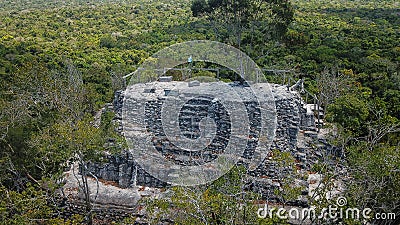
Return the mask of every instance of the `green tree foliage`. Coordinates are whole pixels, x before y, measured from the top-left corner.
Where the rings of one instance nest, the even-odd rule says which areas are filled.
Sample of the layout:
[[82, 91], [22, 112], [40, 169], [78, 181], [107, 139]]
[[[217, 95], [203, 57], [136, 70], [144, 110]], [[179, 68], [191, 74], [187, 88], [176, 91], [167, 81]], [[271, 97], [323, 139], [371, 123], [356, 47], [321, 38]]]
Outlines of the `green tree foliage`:
[[10, 190], [3, 186], [0, 186], [0, 220], [2, 224], [12, 225], [23, 224], [52, 224], [75, 225], [80, 224], [84, 221], [81, 215], [74, 215], [70, 218], [66, 220], [52, 217], [54, 216], [58, 210], [47, 203], [53, 199], [48, 198], [48, 194], [34, 185], [28, 183], [24, 191], [20, 192]]
[[233, 1], [222, 0], [194, 0], [191, 7], [193, 16], [198, 17], [203, 16], [207, 17], [214, 30], [217, 37], [221, 40], [234, 45], [240, 48], [243, 42], [248, 45], [257, 45], [274, 38], [280, 38], [286, 31], [293, 18], [294, 12], [292, 6], [288, 0], [278, 1], [250, 0]]
[[375, 213], [383, 212], [390, 213], [398, 213], [400, 209], [400, 192], [399, 188], [400, 180], [399, 172], [400, 168], [399, 159], [400, 154], [398, 146], [392, 146], [382, 143], [376, 146], [371, 150], [367, 150], [370, 144], [363, 142], [348, 147], [349, 157], [348, 157], [352, 174], [354, 178], [349, 185], [352, 200], [359, 206], [363, 208], [369, 207], [374, 210]]
[[333, 104], [329, 105], [328, 109], [330, 113], [327, 116], [328, 121], [335, 122], [350, 130], [355, 132], [362, 131], [369, 113], [368, 107], [366, 101], [362, 99], [359, 99], [356, 95], [352, 94], [348, 94], [337, 98]]
[[[2, 93], [3, 99], [1, 124], [5, 129], [0, 140], [1, 151], [0, 156], [0, 171], [5, 175], [0, 177], [0, 185], [5, 195], [11, 195], [18, 199], [9, 198], [7, 203], [10, 211], [6, 211], [11, 216], [9, 222], [19, 224], [28, 224], [32, 221], [51, 221], [52, 213], [55, 209], [40, 204], [54, 202], [53, 192], [59, 185], [57, 181], [72, 161], [77, 161], [82, 164], [90, 160], [98, 160], [103, 150], [121, 150], [121, 148], [105, 149], [104, 144], [108, 138], [117, 136], [110, 118], [105, 118], [101, 126], [95, 128], [92, 114], [95, 102], [88, 102], [90, 94], [82, 78], [82, 74], [69, 61], [65, 61], [63, 67], [58, 70], [49, 70], [41, 62], [28, 62], [13, 73], [8, 82], [9, 86]], [[25, 210], [22, 206], [21, 210], [14, 210], [21, 204], [19, 198], [29, 198], [24, 192], [35, 188], [44, 190], [30, 199], [26, 199], [26, 203], [38, 204], [38, 212]], [[29, 183], [35, 184], [29, 187]]]
[[[389, 104], [379, 97], [371, 98], [372, 89], [356, 87], [352, 89], [346, 94], [335, 99], [333, 103], [329, 105], [328, 110], [327, 119], [336, 123], [337, 129], [336, 140], [335, 145], [341, 147], [346, 157], [346, 165], [349, 171], [351, 178], [346, 185], [348, 189], [346, 193], [353, 207], [367, 208], [371, 208], [374, 213], [394, 213], [398, 215], [400, 211], [400, 199], [398, 187], [400, 186], [399, 173], [400, 169], [399, 164], [400, 122], [398, 118], [391, 116], [388, 108]], [[374, 223], [379, 221], [372, 220]]]
[[178, 224], [269, 224], [287, 224], [286, 220], [281, 220], [275, 217], [263, 219], [258, 218], [257, 214], [257, 210], [265, 205], [257, 205], [259, 197], [254, 193], [250, 191], [245, 191], [244, 187], [245, 183], [244, 179], [246, 171], [244, 167], [240, 166], [236, 166], [225, 175], [206, 186], [198, 187], [175, 187], [171, 188], [163, 199], [147, 199], [145, 203], [146, 211], [149, 211], [149, 220], [150, 224], [157, 224], [162, 220], [171, 219]]

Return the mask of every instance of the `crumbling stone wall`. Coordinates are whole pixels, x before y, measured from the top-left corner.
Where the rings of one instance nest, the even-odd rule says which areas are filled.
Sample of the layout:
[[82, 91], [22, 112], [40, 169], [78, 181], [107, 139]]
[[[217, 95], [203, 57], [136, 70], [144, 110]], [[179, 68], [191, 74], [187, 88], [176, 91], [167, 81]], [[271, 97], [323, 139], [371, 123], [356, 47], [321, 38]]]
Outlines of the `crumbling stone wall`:
[[[303, 102], [297, 92], [288, 90], [287, 86], [276, 85], [272, 85], [272, 91], [274, 95], [277, 117], [277, 125], [275, 138], [270, 148], [285, 152], [290, 152], [297, 160], [297, 165], [299, 169], [308, 170], [313, 163], [311, 160], [315, 160], [319, 158], [314, 156], [307, 157], [307, 148], [298, 148], [298, 136], [300, 129], [304, 129], [315, 130], [315, 126], [303, 106]], [[111, 155], [107, 156], [109, 162], [101, 164], [89, 164], [88, 167], [92, 173], [102, 179], [117, 182], [121, 188], [131, 187], [135, 185], [139, 185], [153, 187], [166, 187], [168, 184], [153, 177], [140, 167], [134, 160], [131, 154], [127, 151], [117, 155]], [[229, 120], [226, 115], [222, 106], [212, 102], [211, 99], [206, 98], [186, 103], [184, 107], [184, 112], [179, 119], [179, 124], [188, 129], [184, 130], [185, 135], [196, 136], [199, 129], [195, 124], [191, 124], [193, 119], [189, 120], [190, 115], [195, 109], [200, 120], [205, 112], [210, 106], [214, 108], [214, 113], [212, 116], [220, 127], [225, 127], [225, 129], [217, 130], [218, 139], [209, 146], [210, 153], [208, 159], [213, 160], [217, 155], [213, 153], [223, 150], [229, 138]], [[153, 144], [158, 151], [162, 154], [179, 154], [178, 150], [164, 139], [165, 135], [162, 133], [160, 116], [162, 101], [157, 99], [146, 103], [146, 114], [148, 130], [155, 134]], [[250, 159], [257, 145], [261, 120], [260, 115], [260, 109], [256, 102], [247, 101], [245, 104], [248, 115], [250, 127], [250, 135], [252, 138], [248, 140], [247, 145], [242, 157]], [[267, 156], [257, 169], [249, 172], [249, 175], [256, 178], [263, 177], [268, 177], [271, 188], [275, 185], [271, 180], [277, 179], [282, 171], [277, 168], [276, 163]], [[119, 124], [118, 131], [122, 133], [122, 127], [121, 123], [122, 115], [122, 108], [124, 96], [122, 91], [116, 92], [112, 108], [115, 112], [115, 121]], [[191, 162], [181, 160], [183, 157], [176, 157], [176, 163], [187, 164]]]

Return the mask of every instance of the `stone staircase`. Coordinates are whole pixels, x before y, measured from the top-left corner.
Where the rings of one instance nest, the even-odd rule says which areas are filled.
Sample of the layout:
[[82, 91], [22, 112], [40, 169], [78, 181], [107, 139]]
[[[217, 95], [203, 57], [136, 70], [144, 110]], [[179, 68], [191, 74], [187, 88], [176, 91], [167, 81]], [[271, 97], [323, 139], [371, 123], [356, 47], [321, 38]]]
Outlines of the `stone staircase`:
[[316, 104], [309, 104], [305, 102], [302, 99], [301, 104], [302, 117], [301, 124], [301, 129], [307, 131], [319, 131], [325, 125], [324, 120], [324, 110], [320, 105]]

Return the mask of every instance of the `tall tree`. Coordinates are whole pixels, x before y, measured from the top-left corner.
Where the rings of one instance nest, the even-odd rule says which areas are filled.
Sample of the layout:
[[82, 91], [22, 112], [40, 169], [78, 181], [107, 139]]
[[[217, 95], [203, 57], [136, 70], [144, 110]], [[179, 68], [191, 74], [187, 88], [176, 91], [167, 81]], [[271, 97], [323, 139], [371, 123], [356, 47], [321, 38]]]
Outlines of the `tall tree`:
[[193, 0], [191, 8], [193, 16], [198, 17], [206, 17], [210, 22], [218, 39], [222, 41], [236, 46], [240, 48], [243, 42], [251, 46], [266, 42], [265, 41], [281, 37], [286, 31], [288, 26], [293, 19], [294, 11], [291, 4], [288, 0], [202, 0]]

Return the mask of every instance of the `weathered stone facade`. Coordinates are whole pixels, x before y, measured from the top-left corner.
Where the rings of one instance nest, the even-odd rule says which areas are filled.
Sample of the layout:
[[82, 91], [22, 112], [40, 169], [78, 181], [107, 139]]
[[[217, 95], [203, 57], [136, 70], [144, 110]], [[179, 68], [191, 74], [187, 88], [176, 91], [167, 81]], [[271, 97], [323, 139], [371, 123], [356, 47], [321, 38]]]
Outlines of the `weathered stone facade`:
[[[292, 91], [286, 86], [270, 84], [276, 109], [276, 126], [275, 135], [271, 145], [265, 151], [269, 153], [255, 169], [248, 171], [246, 188], [261, 194], [264, 200], [269, 203], [282, 201], [273, 191], [283, 189], [281, 181], [289, 177], [294, 178], [291, 185], [301, 187], [301, 193], [295, 201], [284, 203], [296, 207], [309, 207], [308, 197], [314, 194], [322, 178], [322, 174], [308, 174], [314, 164], [321, 161], [326, 164], [331, 162], [325, 158], [329, 156], [341, 156], [341, 152], [336, 148], [328, 143], [322, 134], [317, 132], [316, 113], [322, 113], [314, 110], [315, 106], [304, 102], [297, 91]], [[96, 219], [108, 224], [114, 220], [132, 216], [140, 218], [145, 215], [140, 211], [139, 200], [144, 197], [152, 197], [156, 198], [162, 196], [169, 184], [152, 176], [137, 164], [132, 154], [128, 150], [116, 155], [106, 155], [107, 163], [91, 163], [87, 165], [88, 170], [94, 174], [98, 180], [92, 178], [88, 179], [91, 200]], [[212, 145], [216, 154], [224, 148], [225, 139], [229, 139], [229, 122], [223, 109], [209, 98], [204, 98], [197, 102], [189, 102], [182, 108], [184, 112], [179, 121], [179, 125], [188, 137], [196, 136], [201, 129], [185, 116], [190, 116], [194, 110], [201, 112], [210, 109], [217, 111], [210, 114], [217, 125], [225, 129], [216, 130], [221, 138]], [[76, 214], [85, 214], [84, 198], [79, 187], [80, 176], [77, 167], [73, 167], [70, 171], [66, 172], [64, 185], [59, 203], [61, 209], [59, 213], [66, 217]], [[256, 102], [244, 101], [249, 121], [249, 135], [241, 159], [238, 163], [246, 166], [251, 159], [257, 146], [260, 123], [260, 109]], [[159, 98], [147, 103], [148, 130], [159, 137], [154, 139], [154, 147], [162, 154], [166, 150], [165, 146], [170, 146], [164, 141], [159, 122], [159, 107], [162, 103]], [[103, 112], [111, 110], [115, 112], [114, 122], [118, 125], [116, 129], [121, 135], [124, 131], [122, 124], [122, 119], [124, 96], [124, 91], [116, 91], [113, 103], [105, 105]], [[290, 153], [296, 160], [297, 175], [293, 176], [293, 170], [279, 166], [271, 153], [272, 150]], [[184, 161], [178, 161], [180, 157], [178, 153], [175, 163], [187, 163]], [[156, 91], [152, 88], [147, 88], [145, 92], [152, 93]], [[190, 87], [197, 87], [202, 84], [189, 84]], [[203, 114], [199, 112], [197, 120], [201, 120]], [[342, 189], [338, 187], [335, 191], [339, 193]], [[172, 82], [168, 80], [161, 85]], [[172, 224], [172, 220], [165, 223]], [[174, 151], [170, 147], [168, 151]], [[208, 159], [212, 159], [212, 153]]]
[[[296, 165], [299, 170], [308, 171], [313, 164], [325, 153], [324, 150], [327, 144], [323, 139], [318, 140], [315, 125], [315, 117], [307, 108], [297, 91], [291, 91], [285, 86], [271, 84], [275, 102], [277, 122], [275, 137], [269, 150], [276, 149], [283, 152], [290, 152], [296, 159]], [[108, 155], [108, 163], [98, 164], [89, 164], [88, 168], [99, 178], [106, 180], [117, 182], [121, 188], [126, 188], [138, 185], [152, 187], [166, 187], [168, 184], [153, 177], [140, 167], [130, 153], [127, 151], [118, 155]], [[164, 135], [162, 132], [160, 121], [160, 107], [162, 102], [158, 99], [146, 103], [146, 111], [149, 125], [148, 129], [155, 134], [154, 147], [158, 149], [161, 154], [168, 152], [168, 154], [175, 154], [174, 149], [166, 146], [172, 146], [167, 142], [163, 141]], [[281, 177], [282, 171], [270, 157], [266, 157], [262, 163], [254, 170], [249, 172], [250, 177], [253, 177], [256, 183], [261, 182], [262, 184], [255, 186], [263, 186], [262, 192], [275, 188], [279, 188], [279, 184], [274, 181]], [[250, 135], [255, 138], [247, 142], [246, 150], [242, 153], [244, 159], [252, 157], [252, 153], [257, 144], [257, 135], [260, 124], [260, 110], [255, 102], [245, 102], [246, 108], [250, 123]], [[217, 130], [218, 134], [221, 138], [209, 146], [213, 152], [222, 151], [226, 144], [228, 137], [226, 132], [229, 128], [230, 124], [224, 116], [225, 113], [220, 105], [214, 104], [214, 117], [218, 118], [217, 121], [218, 126], [226, 128], [223, 130]], [[118, 131], [122, 133], [122, 109], [124, 96], [121, 90], [116, 93], [112, 108], [116, 112], [115, 121], [119, 124]], [[204, 98], [199, 102], [188, 102], [183, 109], [190, 113], [195, 109], [201, 112], [212, 104], [211, 99]], [[185, 115], [183, 115], [179, 122], [183, 127], [188, 127], [185, 131], [185, 135], [197, 135], [198, 127], [193, 126], [192, 121], [186, 119]], [[297, 181], [303, 186], [307, 191], [307, 185], [305, 181]], [[310, 147], [312, 145], [320, 143], [320, 148]], [[208, 158], [210, 160], [214, 159], [216, 155], [210, 154]], [[189, 162], [180, 161], [177, 157], [177, 163], [187, 163]], [[330, 150], [335, 151], [332, 147]], [[306, 190], [304, 194], [308, 194]]]

